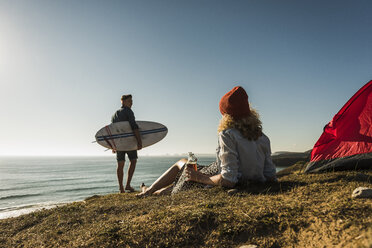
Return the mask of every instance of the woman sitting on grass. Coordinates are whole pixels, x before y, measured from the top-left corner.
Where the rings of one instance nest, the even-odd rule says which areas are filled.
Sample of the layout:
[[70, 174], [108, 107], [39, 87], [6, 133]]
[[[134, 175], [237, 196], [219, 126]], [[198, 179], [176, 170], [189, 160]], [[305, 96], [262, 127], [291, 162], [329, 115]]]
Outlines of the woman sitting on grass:
[[172, 166], [148, 188], [136, 196], [144, 196], [152, 194], [160, 194], [175, 193], [193, 187], [204, 187], [205, 185], [220, 186], [232, 188], [240, 184], [246, 184], [249, 182], [257, 182], [276, 181], [276, 169], [271, 158], [271, 151], [269, 138], [262, 131], [262, 125], [257, 112], [249, 106], [248, 100], [248, 96], [243, 88], [239, 86], [234, 88], [222, 97], [220, 101], [219, 106], [222, 117], [218, 130], [219, 132], [219, 138], [217, 152], [217, 161], [208, 166], [202, 167], [198, 166], [198, 171], [185, 166], [187, 159], [182, 159]]

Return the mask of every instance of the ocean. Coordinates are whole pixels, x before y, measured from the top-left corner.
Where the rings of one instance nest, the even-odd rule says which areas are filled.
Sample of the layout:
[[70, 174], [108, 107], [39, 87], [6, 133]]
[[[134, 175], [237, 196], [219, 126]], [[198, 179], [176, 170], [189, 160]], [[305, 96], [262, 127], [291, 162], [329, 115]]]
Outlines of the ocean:
[[[43, 208], [51, 208], [61, 204], [82, 200], [94, 195], [103, 195], [118, 192], [118, 186], [116, 174], [116, 161], [115, 156], [106, 156], [104, 157], [0, 157], [0, 219], [19, 216]], [[149, 186], [164, 172], [173, 164], [178, 161], [181, 157], [160, 156], [143, 156], [138, 159], [136, 169], [131, 184], [138, 191], [142, 182]], [[215, 161], [215, 156], [198, 156], [198, 163], [202, 165], [207, 165]], [[126, 171], [128, 167], [128, 162], [126, 162], [124, 170], [124, 186], [126, 181]]]

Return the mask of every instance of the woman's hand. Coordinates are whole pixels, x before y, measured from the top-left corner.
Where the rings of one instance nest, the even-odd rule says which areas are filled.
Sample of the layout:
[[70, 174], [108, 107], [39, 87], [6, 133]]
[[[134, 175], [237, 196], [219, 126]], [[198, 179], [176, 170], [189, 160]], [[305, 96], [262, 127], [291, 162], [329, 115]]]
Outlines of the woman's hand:
[[204, 175], [203, 174], [197, 171], [196, 171], [191, 167], [186, 167], [186, 177], [187, 177], [186, 181], [192, 181], [199, 182], [198, 180], [200, 177], [200, 175]]

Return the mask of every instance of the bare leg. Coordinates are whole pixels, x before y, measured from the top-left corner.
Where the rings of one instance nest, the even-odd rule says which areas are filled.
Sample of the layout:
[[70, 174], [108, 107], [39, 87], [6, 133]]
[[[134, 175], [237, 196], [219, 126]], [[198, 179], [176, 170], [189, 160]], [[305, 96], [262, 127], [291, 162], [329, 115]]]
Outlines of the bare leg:
[[170, 195], [172, 191], [174, 186], [172, 185], [168, 185], [168, 186], [154, 192], [153, 195]]
[[136, 166], [137, 159], [132, 159], [134, 160], [130, 160], [130, 163], [128, 169], [127, 176], [127, 180], [125, 190], [129, 190], [129, 191], [133, 192], [134, 190], [131, 186], [130, 184], [132, 179], [132, 177], [134, 173]]
[[170, 167], [167, 171], [162, 174], [152, 185], [143, 192], [139, 194], [136, 195], [138, 196], [142, 196], [149, 195], [159, 190], [167, 187], [171, 185], [174, 181], [177, 175], [187, 161], [187, 159], [181, 159]]
[[125, 162], [126, 161], [121, 161], [117, 163], [118, 167], [117, 165], [117, 175], [119, 186], [120, 193], [125, 193], [123, 185], [123, 170]]

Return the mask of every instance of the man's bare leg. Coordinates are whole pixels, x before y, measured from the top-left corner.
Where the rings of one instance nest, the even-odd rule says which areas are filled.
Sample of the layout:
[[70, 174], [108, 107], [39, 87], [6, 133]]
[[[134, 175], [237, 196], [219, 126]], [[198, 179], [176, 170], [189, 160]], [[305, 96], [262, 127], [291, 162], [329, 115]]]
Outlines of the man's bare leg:
[[121, 161], [117, 163], [118, 167], [117, 165], [117, 175], [119, 186], [120, 193], [125, 193], [125, 191], [123, 185], [123, 174], [124, 176], [123, 170], [125, 162], [126, 161]]
[[182, 159], [180, 160], [174, 164], [165, 172], [148, 188], [143, 192], [136, 195], [140, 197], [148, 195], [155, 193], [154, 192], [169, 186], [173, 183], [176, 178], [177, 175], [187, 161], [187, 159]]
[[134, 160], [130, 160], [130, 163], [128, 169], [127, 176], [127, 180], [125, 190], [127, 190], [131, 192], [135, 191], [134, 190], [134, 188], [132, 188], [130, 184], [135, 170], [136, 166], [137, 159], [132, 159]]

